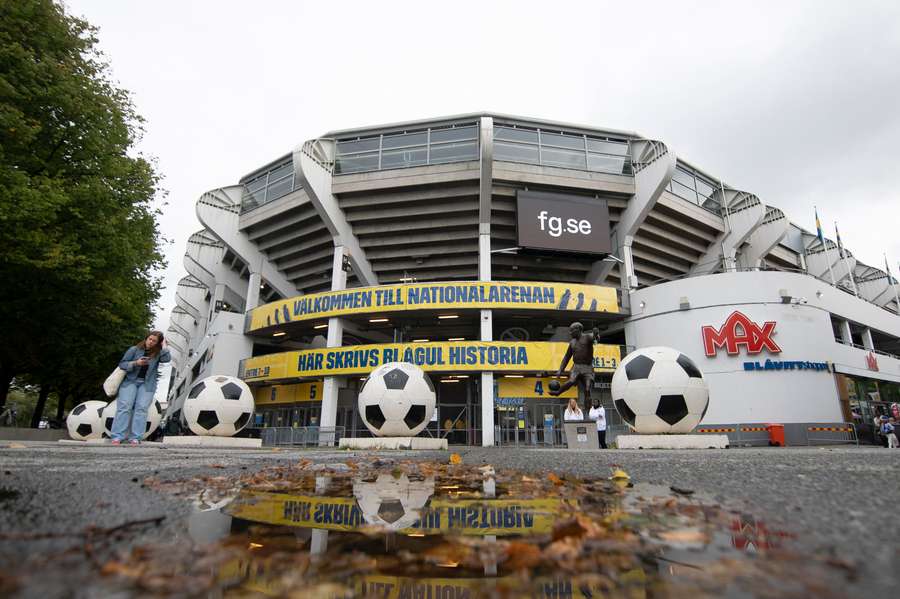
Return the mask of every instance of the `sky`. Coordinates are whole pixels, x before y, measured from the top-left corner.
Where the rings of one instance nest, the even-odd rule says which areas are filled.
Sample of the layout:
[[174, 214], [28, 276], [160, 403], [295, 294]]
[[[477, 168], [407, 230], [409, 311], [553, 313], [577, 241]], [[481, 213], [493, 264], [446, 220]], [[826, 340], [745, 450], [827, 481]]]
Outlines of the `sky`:
[[900, 1], [665, 2], [469, 1], [442, 2], [338, 2], [186, 0], [66, 0], [67, 11], [99, 27], [99, 46], [109, 60], [114, 78], [131, 93], [136, 107], [147, 123], [138, 151], [156, 159], [167, 194], [160, 223], [168, 266], [162, 274], [164, 287], [156, 313], [156, 327], [166, 330], [188, 237], [202, 228], [194, 213], [195, 202], [204, 191], [236, 183], [241, 176], [329, 130], [480, 111], [500, 112], [626, 130], [663, 141], [681, 158], [784, 211], [793, 222], [814, 231], [813, 205], [817, 206], [825, 234], [833, 238], [833, 221], [839, 224], [842, 240], [859, 261], [882, 268], [886, 252], [894, 275], [898, 275], [900, 207]]

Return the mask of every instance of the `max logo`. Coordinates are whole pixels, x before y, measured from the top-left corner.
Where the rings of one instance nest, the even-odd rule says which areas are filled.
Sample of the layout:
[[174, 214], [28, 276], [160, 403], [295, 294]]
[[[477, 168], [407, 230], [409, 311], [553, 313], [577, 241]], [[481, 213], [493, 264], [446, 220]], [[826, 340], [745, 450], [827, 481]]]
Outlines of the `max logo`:
[[874, 371], [879, 371], [879, 368], [876, 356], [875, 356], [874, 352], [869, 352], [866, 356], [866, 360], [868, 369]]
[[771, 339], [777, 322], [772, 321], [764, 322], [762, 328], [739, 311], [735, 311], [726, 320], [720, 330], [708, 325], [701, 327], [705, 353], [709, 357], [715, 357], [719, 348], [725, 348], [729, 355], [737, 355], [741, 346], [745, 348], [748, 354], [759, 354], [765, 349], [772, 353], [781, 353], [781, 348]]

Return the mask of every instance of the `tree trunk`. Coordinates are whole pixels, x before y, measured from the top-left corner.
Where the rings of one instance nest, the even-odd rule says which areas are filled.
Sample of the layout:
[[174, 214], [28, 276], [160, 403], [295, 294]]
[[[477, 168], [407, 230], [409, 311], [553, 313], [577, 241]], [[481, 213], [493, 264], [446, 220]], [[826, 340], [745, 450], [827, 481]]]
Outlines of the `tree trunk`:
[[57, 421], [62, 427], [65, 408], [67, 401], [71, 395], [69, 391], [60, 390], [58, 393], [58, 397], [56, 417]]
[[39, 428], [39, 426], [50, 390], [50, 385], [41, 385], [38, 399], [33, 412], [31, 422], [31, 428]]
[[0, 367], [0, 410], [4, 407], [7, 400], [9, 390], [14, 374], [11, 368], [8, 368], [4, 365]]

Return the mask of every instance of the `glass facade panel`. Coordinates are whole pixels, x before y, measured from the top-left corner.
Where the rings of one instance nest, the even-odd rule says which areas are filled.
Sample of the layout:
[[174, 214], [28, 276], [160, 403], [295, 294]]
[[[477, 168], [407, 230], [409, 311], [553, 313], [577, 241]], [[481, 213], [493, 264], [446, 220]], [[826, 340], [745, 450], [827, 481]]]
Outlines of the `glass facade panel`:
[[592, 153], [588, 153], [587, 159], [588, 161], [588, 170], [616, 174], [632, 175], [631, 166], [626, 157], [612, 156]]
[[399, 134], [372, 136], [364, 139], [338, 141], [335, 168], [335, 174], [343, 174], [420, 166], [460, 161], [474, 160], [478, 159], [478, 125], [470, 123], [454, 127], [443, 127]]
[[392, 150], [383, 150], [381, 160], [381, 169], [402, 168], [424, 165], [427, 164], [427, 148], [423, 146], [416, 148], [411, 148]]
[[494, 159], [535, 164], [540, 164], [539, 146], [535, 145], [521, 144], [494, 141]]
[[673, 178], [671, 189], [674, 194], [693, 203], [698, 203], [696, 193], [693, 189], [686, 186], [677, 181]]
[[418, 132], [399, 135], [388, 136], [384, 136], [382, 144], [382, 149], [388, 149], [413, 146], [423, 146], [427, 144], [428, 138], [427, 132]]
[[575, 169], [586, 170], [586, 160], [585, 153], [581, 151], [566, 150], [542, 146], [541, 151], [541, 162], [543, 165], [556, 166]]
[[289, 174], [281, 179], [270, 184], [267, 190], [266, 201], [270, 202], [291, 192], [293, 188], [293, 174]]
[[495, 129], [495, 140], [494, 155], [495, 159], [583, 170], [587, 170], [622, 175], [633, 175], [628, 143], [623, 141], [598, 139], [572, 133], [540, 131], [498, 126]]
[[340, 157], [336, 162], [335, 169], [338, 174], [350, 173], [374, 170], [378, 170], [379, 164], [379, 157], [377, 152]]
[[574, 136], [543, 132], [542, 130], [541, 135], [541, 144], [567, 148], [577, 150], [583, 151], [585, 147], [585, 140], [583, 136]]
[[268, 173], [268, 180], [270, 185], [274, 182], [279, 180], [288, 175], [293, 173], [293, 165], [291, 161], [274, 169]]
[[531, 143], [538, 144], [538, 132], [535, 130], [521, 129], [517, 129], [506, 127], [495, 127], [495, 131], [494, 138], [502, 140], [520, 142]]
[[457, 127], [445, 129], [433, 129], [431, 132], [431, 144], [452, 141], [475, 140], [477, 135], [477, 127], [473, 126], [467, 126], [463, 127]]
[[694, 189], [694, 178], [693, 174], [688, 172], [684, 170], [679, 167], [677, 167], [673, 175], [673, 180], [692, 190]]
[[293, 174], [293, 162], [289, 159], [271, 168], [265, 173], [245, 182], [241, 202], [241, 209], [242, 213], [284, 196], [299, 187], [296, 183]]
[[587, 139], [587, 147], [589, 152], [598, 152], [608, 154], [612, 154], [620, 156], [626, 156], [629, 154], [628, 143], [610, 141], [593, 139], [589, 137]]
[[714, 191], [714, 187], [705, 181], [698, 178], [696, 181], [696, 186], [698, 194], [702, 198], [707, 198], [712, 195]]
[[466, 142], [432, 145], [430, 152], [430, 164], [436, 164], [462, 161], [475, 160], [478, 158], [478, 147], [476, 141], [468, 141]]
[[339, 154], [345, 154], [368, 151], [378, 150], [380, 142], [380, 137], [374, 137], [365, 139], [344, 141], [338, 142], [337, 146]]

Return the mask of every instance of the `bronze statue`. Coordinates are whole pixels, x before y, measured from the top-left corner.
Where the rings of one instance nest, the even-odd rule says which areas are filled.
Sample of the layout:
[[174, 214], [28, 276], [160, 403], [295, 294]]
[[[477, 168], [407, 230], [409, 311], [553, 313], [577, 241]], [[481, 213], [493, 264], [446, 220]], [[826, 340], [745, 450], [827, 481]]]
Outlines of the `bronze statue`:
[[591, 391], [594, 380], [593, 355], [593, 346], [600, 332], [595, 328], [590, 332], [585, 332], [582, 323], [574, 322], [569, 327], [571, 338], [567, 349], [556, 375], [561, 377], [570, 359], [572, 359], [573, 365], [567, 381], [561, 385], [553, 381], [550, 386], [549, 395], [558, 396], [574, 385], [578, 385], [579, 402], [585, 406], [584, 411], [585, 415], [589, 410], [591, 402]]

